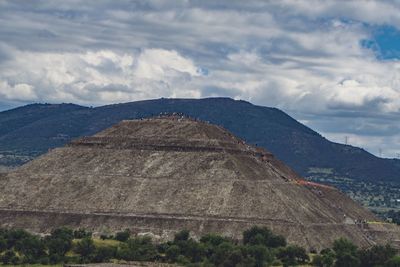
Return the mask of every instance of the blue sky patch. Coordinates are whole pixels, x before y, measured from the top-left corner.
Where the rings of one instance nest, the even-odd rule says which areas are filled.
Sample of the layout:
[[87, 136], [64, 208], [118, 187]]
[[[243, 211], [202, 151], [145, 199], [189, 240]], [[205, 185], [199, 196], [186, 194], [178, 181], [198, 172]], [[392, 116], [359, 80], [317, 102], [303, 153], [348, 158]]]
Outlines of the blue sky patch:
[[400, 59], [400, 30], [392, 26], [385, 25], [383, 26], [375, 27], [372, 33], [371, 39], [363, 40], [361, 43], [362, 46], [371, 49], [376, 53], [376, 57], [381, 60], [395, 60]]

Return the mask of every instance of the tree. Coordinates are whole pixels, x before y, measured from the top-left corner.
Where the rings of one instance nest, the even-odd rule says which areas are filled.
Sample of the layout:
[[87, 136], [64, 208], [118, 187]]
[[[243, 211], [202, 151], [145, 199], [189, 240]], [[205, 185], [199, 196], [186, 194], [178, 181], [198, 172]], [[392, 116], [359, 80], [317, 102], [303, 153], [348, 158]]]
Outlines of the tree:
[[284, 237], [282, 236], [273, 234], [268, 228], [264, 227], [255, 226], [251, 228], [250, 229], [243, 232], [243, 242], [246, 246], [246, 244], [255, 245], [263, 245], [270, 248], [274, 248], [286, 246], [286, 241]]
[[206, 234], [205, 236], [201, 237], [200, 241], [204, 246], [205, 252], [205, 256], [210, 259], [215, 252], [216, 247], [223, 243], [231, 243], [232, 245], [232, 240], [228, 239], [230, 238], [223, 237], [219, 235], [215, 234]]
[[274, 234], [270, 236], [269, 240], [266, 241], [267, 248], [268, 247], [273, 248], [282, 247], [286, 246], [286, 238], [281, 235], [276, 235]]
[[274, 258], [272, 254], [265, 246], [261, 245], [256, 245], [252, 246], [249, 246], [248, 248], [248, 252], [251, 257], [255, 260], [254, 262], [254, 266], [257, 267], [262, 267], [266, 265], [268, 262], [268, 264], [272, 262]]
[[337, 256], [338, 255], [342, 255], [346, 254], [355, 255], [357, 254], [357, 246], [347, 239], [343, 238], [338, 238], [340, 239], [335, 240], [333, 245], [333, 249]]
[[210, 260], [213, 263], [217, 266], [219, 266], [233, 253], [234, 249], [235, 249], [233, 244], [226, 242], [219, 244], [215, 249], [215, 251]]
[[166, 257], [168, 261], [172, 262], [176, 262], [178, 257], [180, 254], [180, 248], [176, 245], [171, 245], [166, 251]]
[[400, 267], [400, 256], [396, 256], [392, 258], [386, 262], [384, 266], [387, 267]]
[[56, 264], [64, 261], [64, 256], [62, 256], [58, 254], [50, 254], [49, 257], [49, 263], [52, 264]]
[[220, 235], [210, 233], [201, 237], [200, 242], [203, 243], [209, 244], [213, 246], [217, 246], [222, 243], [225, 242], [230, 242], [230, 240], [228, 238], [220, 236]]
[[76, 246], [74, 250], [77, 253], [84, 259], [90, 259], [93, 255], [96, 249], [93, 241], [91, 238], [85, 237], [87, 238], [84, 238], [76, 244]]
[[185, 256], [187, 258], [192, 262], [200, 262], [206, 255], [207, 246], [203, 243], [199, 243], [191, 239], [184, 241], [178, 241], [174, 242], [180, 249], [181, 254]]
[[280, 249], [277, 254], [277, 258], [279, 259], [283, 262], [284, 266], [289, 266], [307, 262], [309, 259], [309, 257], [306, 252], [304, 248], [295, 245], [291, 245]]
[[107, 262], [111, 259], [115, 257], [116, 253], [116, 248], [114, 247], [107, 246], [105, 247], [100, 247], [96, 248], [94, 253], [93, 260], [94, 262], [99, 263], [103, 262]]
[[356, 267], [360, 266], [360, 261], [358, 257], [352, 254], [348, 253], [343, 253], [345, 254], [339, 254], [341, 255], [337, 256], [337, 261], [336, 259], [335, 266], [338, 267]]
[[240, 264], [244, 261], [244, 257], [241, 251], [239, 250], [234, 250], [227, 258], [223, 263], [223, 267], [235, 267], [239, 264]]
[[92, 232], [84, 230], [86, 229], [78, 229], [74, 231], [73, 230], [73, 234], [74, 238], [79, 239], [81, 239], [87, 237], [92, 237]]
[[124, 260], [131, 261], [150, 261], [155, 259], [157, 255], [157, 251], [155, 247], [150, 238], [146, 237], [142, 237], [140, 238], [129, 239], [125, 244], [123, 244], [119, 247], [117, 251], [117, 257]]
[[59, 238], [64, 240], [68, 240], [72, 241], [74, 237], [73, 230], [66, 227], [61, 227], [63, 228], [58, 228], [52, 231], [51, 234], [51, 238]]
[[380, 245], [376, 245], [372, 247], [365, 249], [360, 250], [359, 253], [359, 257], [361, 262], [361, 266], [365, 267], [369, 267], [380, 266], [387, 262], [389, 259], [393, 258], [396, 254], [396, 250], [388, 244], [384, 246]]
[[30, 234], [24, 230], [19, 229], [15, 229], [13, 230], [9, 230], [6, 235], [7, 241], [7, 247], [9, 248], [14, 247], [18, 240], [19, 240], [30, 237], [32, 235]]
[[28, 236], [27, 236], [15, 242], [15, 250], [19, 252], [20, 254], [24, 255], [23, 261], [26, 263], [30, 263], [31, 264], [36, 263], [40, 260], [39, 259], [47, 255], [45, 250], [45, 246], [43, 241], [39, 237], [32, 235]]
[[66, 253], [70, 250], [72, 246], [72, 242], [71, 240], [67, 240], [60, 238], [56, 237], [58, 238], [50, 238], [46, 240], [46, 244], [48, 248], [49, 254], [50, 255], [54, 255], [53, 258], [53, 259], [58, 258], [63, 258]]
[[4, 237], [0, 236], [0, 254], [7, 249], [7, 241]]
[[313, 261], [313, 265], [321, 267], [329, 267], [333, 266], [335, 259], [335, 254], [332, 249], [327, 248], [329, 249], [323, 249], [320, 253], [320, 254], [314, 257]]
[[350, 241], [344, 238], [341, 238], [334, 241], [333, 247], [334, 253], [335, 251], [336, 259], [335, 266], [338, 267], [356, 267], [360, 265], [360, 261], [358, 257], [357, 250], [357, 246], [356, 246]]
[[60, 228], [53, 230], [50, 236], [46, 237], [45, 241], [49, 251], [49, 256], [51, 264], [52, 263], [62, 262], [65, 255], [72, 247], [72, 241], [74, 237], [73, 232], [71, 229], [63, 227], [64, 228]]
[[19, 259], [16, 255], [14, 251], [10, 250], [7, 250], [1, 258], [1, 260], [4, 265], [11, 264], [15, 265], [18, 264], [19, 260]]

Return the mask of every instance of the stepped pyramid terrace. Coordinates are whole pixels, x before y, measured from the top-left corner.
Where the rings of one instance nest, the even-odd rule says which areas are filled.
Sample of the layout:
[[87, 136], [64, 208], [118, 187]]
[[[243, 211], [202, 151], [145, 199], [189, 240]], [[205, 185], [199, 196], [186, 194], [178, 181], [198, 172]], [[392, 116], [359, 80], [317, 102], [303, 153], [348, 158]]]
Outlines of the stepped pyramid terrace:
[[17, 227], [40, 233], [46, 233], [57, 227], [63, 226], [88, 228], [96, 233], [110, 233], [128, 228], [135, 233], [150, 233], [161, 240], [171, 238], [175, 232], [184, 229], [191, 230], [195, 238], [209, 232], [215, 232], [235, 238], [241, 238], [242, 231], [254, 225], [266, 226], [275, 232], [284, 235], [288, 241], [309, 248], [320, 249], [330, 246], [333, 241], [339, 237], [349, 238], [359, 246], [365, 246], [389, 242], [396, 245], [400, 238], [400, 232], [398, 226], [381, 222], [370, 212], [334, 188], [305, 181], [270, 153], [260, 148], [251, 146], [219, 126], [175, 115], [138, 120], [124, 121], [93, 136], [80, 138], [61, 148], [57, 148], [11, 172], [0, 177], [0, 227]]

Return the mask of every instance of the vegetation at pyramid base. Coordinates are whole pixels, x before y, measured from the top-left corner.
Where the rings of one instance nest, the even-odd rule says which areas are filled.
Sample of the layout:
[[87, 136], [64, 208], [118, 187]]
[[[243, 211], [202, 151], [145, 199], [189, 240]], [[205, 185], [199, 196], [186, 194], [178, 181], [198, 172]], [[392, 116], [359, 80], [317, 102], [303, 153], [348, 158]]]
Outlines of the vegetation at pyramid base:
[[309, 255], [304, 248], [294, 245], [288, 245], [284, 237], [275, 234], [265, 227], [253, 227], [243, 232], [243, 238], [241, 242], [214, 234], [207, 234], [198, 241], [191, 238], [189, 231], [184, 230], [176, 234], [173, 241], [161, 243], [155, 243], [148, 237], [131, 237], [130, 232], [126, 230], [118, 233], [114, 236], [103, 236], [99, 239], [92, 238], [92, 234], [82, 229], [74, 231], [67, 228], [56, 229], [48, 236], [40, 237], [18, 229], [0, 229], [0, 258], [2, 263], [15, 265], [22, 264], [92, 263], [109, 262], [113, 260], [177, 263], [184, 266], [214, 266], [235, 267], [244, 266], [248, 267], [277, 266], [293, 266], [305, 264], [324, 267], [334, 266], [341, 267], [347, 266], [356, 267], [382, 266], [391, 267], [400, 266], [400, 256], [396, 255], [396, 250], [389, 245], [384, 246], [378, 245], [365, 249], [360, 249], [346, 239], [339, 239], [334, 242], [333, 247]]

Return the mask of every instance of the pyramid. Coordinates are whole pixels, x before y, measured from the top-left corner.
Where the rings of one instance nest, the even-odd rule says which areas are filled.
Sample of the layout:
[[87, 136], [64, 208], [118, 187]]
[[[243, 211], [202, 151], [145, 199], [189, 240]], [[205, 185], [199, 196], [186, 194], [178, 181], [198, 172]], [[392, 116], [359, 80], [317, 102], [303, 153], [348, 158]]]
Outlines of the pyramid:
[[168, 239], [178, 230], [189, 229], [196, 238], [211, 231], [239, 239], [244, 230], [254, 225], [267, 226], [275, 232], [284, 235], [289, 242], [311, 249], [320, 249], [330, 246], [336, 238], [345, 237], [362, 246], [389, 242], [396, 245], [400, 237], [400, 232], [397, 226], [380, 221], [371, 213], [334, 188], [305, 181], [270, 153], [260, 148], [250, 146], [221, 127], [180, 116], [167, 116], [148, 119], [124, 121], [93, 136], [80, 138], [61, 148], [57, 148], [13, 171], [0, 177], [0, 226], [21, 228], [40, 233], [46, 233], [59, 226], [84, 227], [98, 233], [113, 232], [128, 228], [136, 234], [151, 233], [155, 238]]

